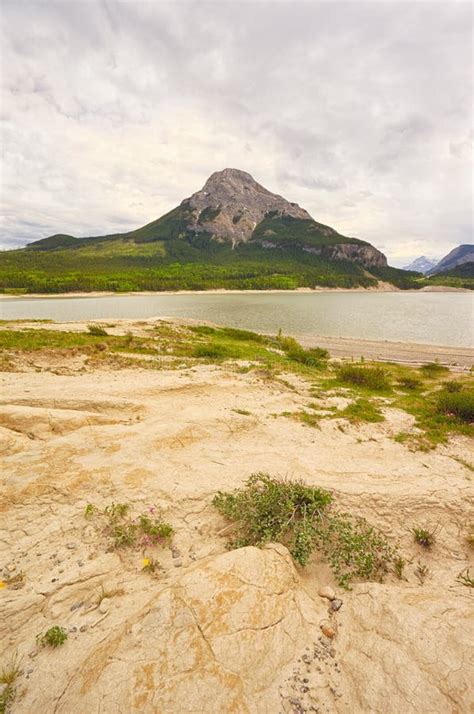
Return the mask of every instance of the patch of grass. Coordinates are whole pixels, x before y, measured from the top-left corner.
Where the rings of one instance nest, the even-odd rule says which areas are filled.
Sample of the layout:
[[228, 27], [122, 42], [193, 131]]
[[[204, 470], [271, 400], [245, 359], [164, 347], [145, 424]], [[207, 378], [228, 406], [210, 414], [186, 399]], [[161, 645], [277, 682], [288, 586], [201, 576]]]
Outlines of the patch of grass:
[[425, 527], [414, 527], [410, 530], [413, 534], [415, 542], [425, 548], [429, 549], [434, 545], [435, 541], [435, 535], [434, 531], [429, 529]]
[[394, 572], [399, 580], [403, 579], [403, 577], [404, 569], [406, 565], [406, 561], [402, 556], [398, 556], [394, 558], [393, 562], [393, 566]]
[[451, 393], [455, 393], [460, 392], [463, 386], [461, 382], [453, 380], [450, 380], [443, 383], [443, 387], [447, 392]]
[[431, 572], [429, 568], [425, 565], [418, 562], [417, 568], [415, 570], [415, 574], [421, 585], [423, 585], [426, 579], [431, 576]]
[[232, 409], [233, 412], [244, 416], [250, 416], [252, 413], [249, 411], [242, 409]]
[[263, 472], [251, 475], [244, 487], [231, 493], [220, 492], [213, 498], [213, 504], [222, 516], [232, 522], [233, 530], [229, 543], [231, 549], [250, 545], [261, 546], [271, 541], [283, 543], [289, 550], [294, 560], [304, 567], [315, 549], [320, 550], [332, 568], [338, 582], [342, 587], [349, 588], [352, 578], [381, 579], [397, 554], [382, 535], [363, 519], [333, 509], [333, 496], [329, 491], [307, 485], [300, 481], [289, 481], [273, 478]]
[[379, 408], [372, 402], [366, 399], [361, 398], [350, 404], [348, 406], [332, 415], [335, 418], [344, 418], [354, 424], [358, 424], [362, 422], [374, 423], [383, 422], [385, 418]]
[[434, 362], [429, 362], [422, 365], [419, 368], [423, 375], [429, 378], [435, 378], [440, 376], [449, 372], [449, 369], [445, 366], [436, 361]]
[[231, 356], [228, 351], [224, 346], [220, 345], [205, 344], [201, 345], [200, 344], [195, 346], [192, 355], [197, 358], [203, 358], [213, 360], [221, 360], [227, 358]]
[[474, 422], [474, 390], [463, 390], [465, 391], [445, 392], [441, 392], [437, 400], [437, 413], [444, 414], [453, 417], [463, 422], [468, 423]]
[[329, 357], [329, 352], [322, 348], [310, 348], [306, 349], [301, 345], [292, 337], [286, 337], [279, 335], [277, 338], [277, 343], [284, 352], [289, 360], [311, 367], [316, 367], [325, 366], [326, 362]]
[[352, 364], [343, 364], [336, 368], [336, 376], [338, 381], [344, 384], [354, 385], [358, 387], [366, 388], [375, 391], [387, 392], [391, 390], [388, 372], [381, 367], [375, 367]]
[[422, 384], [422, 380], [416, 377], [412, 376], [401, 376], [397, 381], [398, 386], [405, 390], [412, 391], [416, 390], [420, 388]]
[[65, 629], [61, 626], [55, 625], [47, 630], [45, 633], [40, 633], [36, 638], [38, 644], [43, 647], [49, 647], [56, 648], [63, 645], [66, 641], [68, 639], [68, 635]]
[[0, 673], [0, 685], [4, 685], [3, 686], [0, 692], [0, 714], [6, 714], [9, 710], [16, 696], [16, 689], [15, 684], [17, 679], [22, 673], [17, 653], [15, 653], [8, 663], [1, 668]]
[[87, 329], [88, 329], [89, 334], [93, 335], [94, 336], [99, 336], [103, 337], [108, 335], [107, 331], [102, 327], [100, 325], [94, 324], [90, 324]]
[[117, 549], [158, 545], [164, 546], [169, 545], [174, 533], [172, 526], [161, 518], [154, 507], [134, 518], [130, 516], [130, 505], [126, 503], [113, 503], [101, 510], [92, 504], [88, 504], [84, 516], [89, 519], [96, 517], [102, 522], [104, 533], [110, 541], [110, 546]]

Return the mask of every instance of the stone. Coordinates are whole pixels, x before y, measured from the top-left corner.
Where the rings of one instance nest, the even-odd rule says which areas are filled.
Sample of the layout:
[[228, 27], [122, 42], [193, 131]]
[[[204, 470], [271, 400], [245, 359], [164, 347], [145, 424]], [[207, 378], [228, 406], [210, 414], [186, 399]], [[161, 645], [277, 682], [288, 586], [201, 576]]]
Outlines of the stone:
[[332, 601], [336, 598], [336, 594], [332, 587], [328, 586], [323, 586], [319, 588], [318, 593], [321, 597], [328, 599]]
[[103, 614], [107, 613], [109, 611], [111, 603], [111, 599], [109, 598], [103, 598], [100, 603], [98, 608], [100, 613]]
[[336, 633], [335, 629], [328, 623], [324, 622], [320, 624], [320, 626], [321, 630], [325, 636], [329, 638], [329, 639], [333, 639], [335, 637]]
[[332, 600], [330, 604], [330, 609], [333, 611], [337, 611], [342, 607], [343, 603], [343, 601], [339, 599], [335, 598], [337, 599]]

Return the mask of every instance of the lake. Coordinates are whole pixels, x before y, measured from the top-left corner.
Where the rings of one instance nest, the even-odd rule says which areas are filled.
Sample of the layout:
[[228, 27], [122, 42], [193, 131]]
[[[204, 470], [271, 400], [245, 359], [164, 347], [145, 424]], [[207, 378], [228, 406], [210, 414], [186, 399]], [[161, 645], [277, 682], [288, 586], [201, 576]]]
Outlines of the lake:
[[471, 347], [474, 343], [474, 295], [470, 293], [373, 293], [369, 292], [263, 293], [236, 294], [169, 294], [39, 298], [9, 298], [0, 300], [0, 314], [2, 319], [51, 319], [61, 321], [97, 319], [168, 317], [185, 317], [268, 333], [276, 333], [280, 327], [284, 332], [298, 337], [328, 336]]

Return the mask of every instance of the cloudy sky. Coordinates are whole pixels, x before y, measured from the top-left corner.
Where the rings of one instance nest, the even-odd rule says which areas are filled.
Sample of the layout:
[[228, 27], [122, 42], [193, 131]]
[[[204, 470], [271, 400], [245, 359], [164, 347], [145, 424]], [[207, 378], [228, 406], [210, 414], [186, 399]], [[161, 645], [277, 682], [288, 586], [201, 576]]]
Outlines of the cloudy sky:
[[16, 247], [60, 231], [82, 236], [129, 230], [157, 218], [200, 187], [211, 172], [227, 167], [245, 169], [266, 187], [305, 207], [316, 219], [344, 233], [372, 241], [396, 266], [422, 254], [441, 256], [461, 242], [472, 242], [472, 116], [470, 112], [472, 4], [452, 0], [448, 2], [375, 2], [257, 1], [175, 2], [95, 0], [1, 0], [2, 151], [1, 188], [2, 219], [0, 247]]

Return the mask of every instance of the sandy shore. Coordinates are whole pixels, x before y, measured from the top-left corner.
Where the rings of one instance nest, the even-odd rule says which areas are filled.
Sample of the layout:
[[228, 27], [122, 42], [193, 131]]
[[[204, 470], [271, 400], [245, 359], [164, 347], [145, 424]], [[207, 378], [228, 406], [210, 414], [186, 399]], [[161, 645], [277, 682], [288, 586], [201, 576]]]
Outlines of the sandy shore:
[[[298, 338], [305, 347], [319, 346], [327, 349], [333, 358], [349, 358], [358, 360], [362, 357], [367, 360], [390, 361], [410, 365], [418, 365], [431, 361], [438, 361], [456, 371], [465, 371], [470, 369], [474, 363], [474, 349], [463, 347], [451, 347], [447, 346], [385, 341], [376, 341], [319, 335], [319, 336]], [[204, 324], [219, 327], [216, 323], [188, 318], [162, 317], [137, 320], [129, 319], [113, 319], [114, 328], [107, 330], [112, 334], [124, 334], [130, 330], [145, 334], [144, 327], [165, 321], [175, 325]], [[7, 323], [2, 329], [22, 329], [26, 327], [33, 329], [55, 329], [67, 331], [86, 331], [89, 324], [94, 323], [102, 324], [108, 320], [83, 320], [48, 323], [21, 321]]]
[[[289, 373], [284, 379], [269, 379], [261, 370], [239, 371], [230, 365], [200, 365], [183, 369], [116, 368], [89, 363], [87, 354], [56, 351], [55, 357], [37, 354], [17, 372], [0, 372], [0, 579], [0, 663], [4, 666], [17, 651], [21, 664], [13, 710], [16, 714], [88, 712], [146, 714], [199, 711], [265, 714], [322, 711], [332, 714], [375, 712], [418, 714], [472, 711], [473, 666], [469, 655], [473, 639], [471, 591], [456, 579], [473, 561], [467, 542], [473, 496], [472, 468], [467, 462], [470, 445], [466, 437], [458, 437], [432, 451], [412, 451], [393, 437], [415, 429], [412, 415], [384, 405], [384, 422], [353, 425], [342, 419], [323, 419], [315, 429], [290, 416], [315, 401], [311, 383]], [[306, 568], [295, 567], [283, 545], [226, 551], [227, 526], [211, 504], [216, 491], [238, 488], [255, 471], [298, 479], [333, 491], [340, 507], [370, 520], [403, 554], [405, 566], [401, 580], [391, 571], [382, 582], [356, 582], [350, 592], [339, 588], [327, 563], [316, 555]], [[102, 509], [113, 502], [129, 504], [132, 515], [161, 511], [175, 530], [172, 547], [112, 548], [100, 515], [84, 518], [87, 503]], [[35, 636], [55, 625], [65, 628], [69, 638], [59, 650], [38, 647]], [[437, 529], [435, 547], [426, 550], [415, 543], [410, 529], [418, 524]], [[348, 398], [328, 393], [319, 400], [319, 409], [343, 408]], [[142, 321], [112, 328], [140, 333], [148, 325]], [[143, 558], [153, 558], [157, 570], [144, 572]], [[333, 587], [336, 606], [318, 593]], [[84, 325], [61, 323], [59, 329], [78, 329]]]
[[31, 293], [22, 295], [0, 294], [0, 300], [17, 299], [36, 299], [87, 298], [141, 296], [212, 294], [258, 294], [299, 293], [320, 293], [324, 292], [335, 293], [348, 293], [398, 292], [402, 293], [411, 292], [415, 293], [422, 292], [473, 292], [468, 289], [434, 285], [425, 287], [419, 290], [402, 290], [388, 283], [380, 282], [377, 287], [362, 288], [327, 288], [323, 287], [313, 288], [298, 288], [294, 290], [280, 290], [276, 289], [262, 290], [217, 289], [205, 290], [158, 291], [141, 291], [120, 293], [108, 291], [98, 292], [67, 292], [59, 294], [47, 294]]

